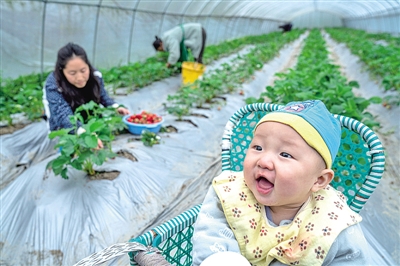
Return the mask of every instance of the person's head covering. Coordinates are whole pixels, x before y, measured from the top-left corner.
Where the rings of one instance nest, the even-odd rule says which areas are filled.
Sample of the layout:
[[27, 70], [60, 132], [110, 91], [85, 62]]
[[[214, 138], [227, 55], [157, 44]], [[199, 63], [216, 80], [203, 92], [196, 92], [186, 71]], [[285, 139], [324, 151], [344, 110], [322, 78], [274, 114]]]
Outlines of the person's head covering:
[[256, 124], [255, 130], [261, 123], [269, 121], [278, 122], [290, 126], [313, 148], [321, 155], [326, 164], [327, 168], [331, 168], [333, 162], [337, 154], [340, 145], [341, 137], [341, 127], [340, 123], [327, 109], [323, 102], [316, 100], [310, 100], [302, 102], [292, 102], [280, 109], [267, 114]]
[[153, 43], [153, 48], [154, 46], [155, 50], [159, 50], [158, 49], [161, 45], [162, 44], [162, 40], [157, 36], [155, 36], [156, 39]]

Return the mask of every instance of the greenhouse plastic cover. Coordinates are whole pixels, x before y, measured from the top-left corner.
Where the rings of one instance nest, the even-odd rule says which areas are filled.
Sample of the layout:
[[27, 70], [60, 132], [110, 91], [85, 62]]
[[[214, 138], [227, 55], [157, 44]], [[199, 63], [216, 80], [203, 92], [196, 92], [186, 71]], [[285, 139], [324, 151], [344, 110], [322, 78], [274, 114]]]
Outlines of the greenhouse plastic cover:
[[[202, 201], [212, 178], [218, 174], [221, 168], [220, 161], [220, 142], [225, 125], [231, 115], [244, 104], [243, 96], [238, 94], [223, 95], [226, 99], [226, 104], [216, 108], [195, 110], [196, 115], [183, 118], [190, 119], [194, 123], [180, 122], [165, 112], [162, 103], [166, 101], [167, 95], [174, 93], [181, 84], [181, 76], [176, 76], [163, 80], [126, 96], [114, 96], [117, 102], [124, 104], [133, 112], [147, 110], [162, 115], [165, 120], [164, 126], [170, 125], [177, 128], [177, 133], [161, 133], [161, 144], [146, 148], [141, 141], [130, 141], [133, 135], [127, 134], [119, 135], [113, 143], [114, 152], [123, 150], [133, 155], [138, 161], [133, 161], [123, 157], [118, 157], [103, 164], [98, 170], [117, 170], [121, 172], [117, 179], [111, 180], [91, 180], [80, 171], [70, 170], [68, 181], [45, 170], [46, 164], [57, 156], [57, 150], [53, 149], [55, 143], [49, 140], [46, 122], [34, 123], [12, 134], [1, 136], [2, 147], [1, 152], [2, 189], [1, 198], [1, 216], [2, 222], [0, 238], [2, 249], [0, 265], [71, 265], [88, 256], [113, 244], [124, 242], [173, 217]], [[395, 265], [392, 256], [398, 256], [398, 219], [385, 213], [380, 196], [379, 185], [378, 190], [374, 193], [362, 212], [363, 220], [362, 225], [367, 239], [371, 246], [371, 253], [376, 265]], [[279, 55], [265, 65], [262, 70], [256, 73], [252, 82], [243, 85], [242, 89], [247, 97], [257, 97], [271, 81], [275, 73], [289, 63], [291, 55], [301, 43], [305, 35], [282, 49]], [[214, 64], [206, 67], [208, 72], [237, 56], [235, 55], [220, 60]], [[113, 262], [119, 265], [129, 265], [129, 259], [127, 255]], [[373, 81], [367, 81], [363, 86], [378, 87]], [[240, 53], [246, 53], [252, 46], [243, 49]], [[361, 66], [352, 70], [361, 73]], [[353, 59], [349, 54], [344, 61]]]
[[286, 0], [276, 1], [266, 0], [248, 1], [234, 0], [230, 1], [218, 0], [205, 1], [201, 0], [134, 0], [130, 1], [120, 0], [89, 0], [83, 1], [61, 0], [38, 0], [20, 1], [0, 0], [1, 16], [0, 39], [2, 70], [3, 77], [15, 78], [22, 75], [53, 70], [58, 49], [70, 41], [76, 42], [86, 49], [93, 64], [100, 68], [108, 68], [142, 60], [155, 54], [152, 44], [154, 37], [179, 24], [189, 22], [200, 22], [207, 31], [207, 45], [216, 44], [222, 41], [250, 35], [259, 35], [277, 30], [278, 25], [291, 21], [295, 28], [342, 26], [367, 30], [371, 32], [386, 32], [398, 35], [400, 31], [400, 2], [396, 0], [345, 1], [317, 0], [310, 1], [298, 0]]

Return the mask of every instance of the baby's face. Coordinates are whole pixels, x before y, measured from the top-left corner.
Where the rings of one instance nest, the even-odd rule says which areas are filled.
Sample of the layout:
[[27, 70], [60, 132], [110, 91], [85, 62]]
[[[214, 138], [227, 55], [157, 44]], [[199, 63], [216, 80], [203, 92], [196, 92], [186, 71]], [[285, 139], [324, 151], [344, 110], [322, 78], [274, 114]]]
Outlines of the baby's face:
[[261, 204], [272, 207], [295, 208], [300, 207], [308, 198], [314, 185], [321, 173], [325, 168], [324, 162], [321, 156], [305, 142], [303, 138], [293, 129], [289, 126], [275, 122], [264, 122], [257, 127], [252, 141], [247, 152], [244, 162], [244, 175], [246, 183], [257, 199]]

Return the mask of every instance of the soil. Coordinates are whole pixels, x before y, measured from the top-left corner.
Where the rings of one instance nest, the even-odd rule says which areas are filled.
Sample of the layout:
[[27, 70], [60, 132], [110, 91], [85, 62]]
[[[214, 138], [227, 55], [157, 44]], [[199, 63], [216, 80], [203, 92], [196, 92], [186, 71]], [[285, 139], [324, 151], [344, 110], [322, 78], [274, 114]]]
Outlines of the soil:
[[92, 180], [113, 180], [117, 178], [119, 176], [120, 172], [118, 171], [112, 171], [108, 172], [96, 172], [96, 174], [92, 176], [89, 176], [89, 179]]
[[202, 117], [203, 118], [209, 118], [207, 116], [203, 114], [191, 113], [190, 116]]
[[175, 127], [170, 125], [165, 127], [166, 128], [166, 132], [171, 133], [177, 133], [178, 131], [179, 130]]
[[181, 119], [179, 120], [175, 120], [178, 122], [186, 122], [191, 124], [196, 127], [197, 127], [199, 126], [192, 121], [193, 120], [187, 119]]
[[37, 251], [29, 252], [30, 254], [38, 258], [38, 260], [43, 260], [46, 258], [51, 258], [52, 262], [53, 260], [54, 265], [61, 265], [63, 260], [63, 256], [64, 256], [63, 252], [59, 250], [51, 250], [47, 251]]
[[[89, 179], [92, 180], [113, 180], [117, 178], [119, 176], [120, 172], [118, 171], [99, 171], [93, 176], [89, 176]], [[118, 156], [123, 157], [135, 162], [136, 161], [138, 161], [136, 157], [135, 157], [129, 152], [125, 150], [120, 150], [117, 152]]]
[[124, 157], [134, 162], [137, 161], [138, 161], [136, 157], [135, 157], [129, 152], [125, 150], [121, 150], [117, 152], [118, 155], [122, 157]]
[[25, 127], [28, 125], [29, 125], [29, 123], [27, 124], [18, 124], [7, 126], [0, 127], [0, 135], [11, 134], [16, 131]]

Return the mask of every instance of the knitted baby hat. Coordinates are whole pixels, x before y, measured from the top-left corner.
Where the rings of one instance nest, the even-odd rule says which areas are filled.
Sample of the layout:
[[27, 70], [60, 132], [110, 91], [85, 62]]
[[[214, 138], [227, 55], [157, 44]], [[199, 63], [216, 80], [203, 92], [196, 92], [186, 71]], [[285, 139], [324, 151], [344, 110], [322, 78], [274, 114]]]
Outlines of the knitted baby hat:
[[319, 153], [326, 163], [327, 168], [331, 168], [333, 162], [339, 149], [341, 138], [341, 126], [339, 122], [327, 109], [323, 102], [319, 100], [307, 100], [309, 101], [297, 102], [292, 102], [280, 109], [266, 114], [256, 125], [255, 130], [262, 122], [272, 121], [285, 124], [291, 127], [313, 148]]

